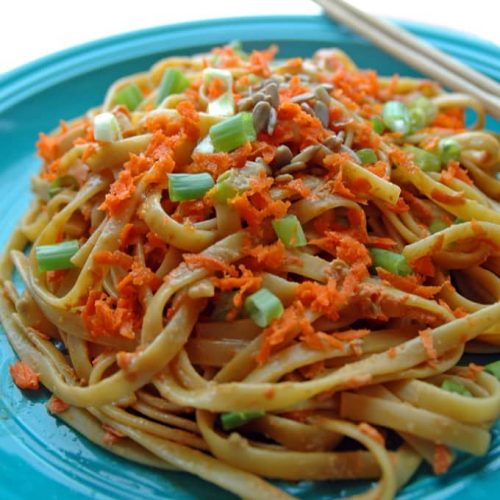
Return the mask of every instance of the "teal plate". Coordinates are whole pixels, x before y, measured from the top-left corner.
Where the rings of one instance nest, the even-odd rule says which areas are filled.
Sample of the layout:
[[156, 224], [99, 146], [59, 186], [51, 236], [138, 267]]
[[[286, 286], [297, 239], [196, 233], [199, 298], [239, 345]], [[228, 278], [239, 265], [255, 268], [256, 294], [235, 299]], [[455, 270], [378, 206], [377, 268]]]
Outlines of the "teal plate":
[[[29, 178], [40, 166], [33, 152], [39, 131], [48, 131], [57, 126], [59, 119], [70, 119], [101, 103], [106, 89], [115, 79], [134, 72], [146, 70], [156, 61], [165, 56], [196, 53], [235, 39], [241, 40], [246, 48], [261, 48], [277, 42], [282, 57], [308, 56], [320, 47], [337, 46], [346, 51], [362, 67], [372, 67], [383, 74], [417, 75], [414, 71], [343, 28], [322, 17], [279, 17], [240, 18], [183, 24], [146, 30], [110, 38], [67, 50], [45, 58], [0, 77], [0, 208], [2, 216], [0, 231], [0, 249], [4, 246], [8, 236], [30, 201]], [[228, 499], [234, 496], [183, 472], [160, 472], [122, 460], [92, 444], [48, 414], [44, 405], [48, 393], [24, 394], [11, 383], [7, 367], [16, 359], [4, 335], [0, 334], [0, 497], [5, 500], [38, 497], [45, 499], [115, 498]], [[401, 499], [473, 498], [489, 500], [496, 498], [500, 483], [500, 424], [493, 431], [492, 447], [486, 457], [460, 457], [449, 473], [439, 478], [432, 476], [427, 466], [422, 466], [414, 480], [398, 494]], [[500, 80], [500, 47], [461, 34], [445, 32], [421, 26], [404, 24], [408, 29], [427, 41], [495, 79]], [[278, 482], [287, 491], [302, 498], [319, 499], [346, 496], [367, 487], [370, 483], [316, 482], [303, 481], [298, 483]], [[491, 121], [488, 126], [500, 131], [499, 123]]]

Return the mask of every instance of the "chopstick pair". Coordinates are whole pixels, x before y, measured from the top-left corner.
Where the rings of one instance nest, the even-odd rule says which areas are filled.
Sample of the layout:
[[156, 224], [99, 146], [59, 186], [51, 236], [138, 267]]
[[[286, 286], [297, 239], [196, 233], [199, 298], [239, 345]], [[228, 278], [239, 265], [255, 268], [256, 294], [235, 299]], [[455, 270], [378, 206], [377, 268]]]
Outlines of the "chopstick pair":
[[340, 22], [386, 51], [414, 68], [454, 90], [468, 94], [479, 100], [484, 106], [486, 111], [496, 118], [500, 118], [500, 84], [425, 43], [406, 31], [381, 19], [372, 16], [341, 0], [315, 0], [326, 12], [332, 18]]

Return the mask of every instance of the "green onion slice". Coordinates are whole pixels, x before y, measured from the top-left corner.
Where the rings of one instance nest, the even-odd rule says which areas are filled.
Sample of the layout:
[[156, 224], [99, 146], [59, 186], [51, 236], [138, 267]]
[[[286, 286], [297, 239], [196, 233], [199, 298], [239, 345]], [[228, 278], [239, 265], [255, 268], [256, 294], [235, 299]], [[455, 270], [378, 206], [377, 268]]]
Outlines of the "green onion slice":
[[405, 256], [388, 250], [376, 248], [370, 248], [369, 250], [372, 258], [374, 267], [381, 267], [390, 272], [402, 276], [406, 276], [412, 273], [413, 271], [408, 262]]
[[485, 366], [485, 371], [493, 375], [498, 379], [500, 380], [500, 360], [493, 362]]
[[79, 185], [78, 180], [74, 176], [70, 175], [63, 175], [65, 176], [58, 177], [54, 180], [48, 185], [48, 194], [49, 198], [52, 198], [60, 192], [65, 188], [78, 189]]
[[121, 137], [120, 127], [118, 122], [114, 114], [109, 112], [104, 112], [97, 115], [93, 118], [93, 124], [94, 138], [98, 141], [112, 142], [117, 140]]
[[464, 385], [459, 382], [455, 380], [450, 379], [446, 379], [441, 383], [441, 388], [449, 392], [456, 393], [468, 397], [473, 397], [473, 395]]
[[114, 103], [123, 105], [127, 107], [130, 111], [134, 111], [142, 101], [144, 97], [139, 87], [134, 82], [125, 86], [118, 90], [114, 97]]
[[78, 240], [70, 240], [55, 244], [37, 246], [35, 249], [39, 272], [42, 273], [48, 271], [68, 269], [74, 267], [71, 261], [71, 259], [78, 251], [80, 247]]
[[459, 143], [455, 140], [451, 138], [444, 138], [439, 141], [438, 148], [440, 158], [442, 163], [445, 165], [452, 160], [460, 161], [461, 147]]
[[420, 96], [410, 102], [408, 106], [412, 123], [412, 130], [418, 130], [425, 127], [433, 121], [437, 115], [438, 109], [436, 105], [429, 99], [424, 96]]
[[228, 431], [243, 425], [253, 420], [264, 416], [266, 411], [258, 410], [252, 411], [230, 412], [221, 414], [220, 421], [221, 419], [222, 428], [226, 431]]
[[383, 111], [383, 121], [387, 128], [394, 132], [398, 132], [406, 134], [411, 130], [411, 117], [408, 109], [406, 105], [399, 101], [389, 101], [384, 104]]
[[379, 117], [375, 117], [371, 120], [373, 131], [378, 134], [382, 134], [383, 133], [385, 129], [385, 125], [383, 121]]
[[183, 92], [189, 85], [189, 81], [182, 71], [178, 69], [174, 68], [169, 68], [164, 72], [159, 88], [157, 97], [156, 101], [158, 105], [160, 103], [168, 96], [174, 94], [179, 94]]
[[210, 128], [209, 133], [212, 143], [216, 151], [231, 152], [244, 144], [248, 141], [254, 141], [256, 138], [256, 133], [253, 124], [252, 114], [248, 112], [242, 112], [214, 125]]
[[214, 181], [210, 174], [203, 172], [205, 173], [187, 174], [168, 174], [168, 188], [170, 200], [175, 202], [179, 201], [201, 199], [206, 193], [210, 189], [214, 186]]
[[363, 165], [375, 163], [378, 159], [376, 154], [374, 150], [370, 148], [366, 148], [356, 151], [356, 154], [360, 160]]
[[416, 165], [420, 167], [423, 171], [428, 172], [439, 172], [441, 169], [441, 162], [439, 158], [435, 155], [429, 152], [417, 147], [413, 146], [406, 146], [402, 149], [406, 152], [409, 153], [413, 156], [413, 160]]
[[440, 219], [434, 219], [429, 226], [429, 231], [432, 235], [433, 234], [449, 227], [449, 226], [444, 220]]
[[229, 116], [234, 115], [235, 105], [232, 91], [233, 85], [233, 79], [232, 74], [229, 70], [212, 68], [206, 68], [203, 72], [203, 83], [202, 88], [204, 92], [213, 79], [219, 79], [226, 85], [226, 91], [221, 95], [219, 97], [208, 103], [208, 112], [210, 115], [221, 116]]
[[463, 219], [459, 217], [457, 217], [453, 222], [452, 224], [454, 225], [461, 224], [469, 221]]
[[245, 299], [245, 309], [250, 317], [259, 327], [263, 328], [267, 326], [275, 319], [279, 318], [284, 313], [284, 308], [279, 298], [266, 288], [262, 288]]
[[306, 245], [307, 241], [303, 229], [299, 220], [295, 215], [290, 214], [280, 219], [272, 221], [272, 225], [275, 232], [279, 239], [283, 242], [286, 247], [298, 247]]

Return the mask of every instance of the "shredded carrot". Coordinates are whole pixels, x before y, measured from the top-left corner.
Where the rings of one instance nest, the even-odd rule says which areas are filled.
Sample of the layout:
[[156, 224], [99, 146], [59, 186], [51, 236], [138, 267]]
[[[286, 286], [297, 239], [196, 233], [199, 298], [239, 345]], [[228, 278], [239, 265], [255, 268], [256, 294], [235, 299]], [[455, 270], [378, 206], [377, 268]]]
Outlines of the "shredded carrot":
[[109, 193], [106, 196], [104, 201], [99, 208], [102, 210], [107, 210], [111, 216], [115, 216], [119, 214], [123, 208], [126, 201], [132, 197], [135, 191], [135, 187], [130, 170], [122, 170], [119, 175], [117, 180], [111, 185]]
[[339, 340], [344, 341], [351, 341], [353, 340], [362, 338], [370, 334], [370, 330], [366, 329], [352, 329], [346, 331], [334, 333], [333, 335]]
[[380, 278], [396, 288], [428, 299], [431, 298], [441, 290], [442, 286], [427, 286], [421, 285], [418, 277], [413, 275], [405, 276], [405, 277], [393, 274], [382, 268], [377, 268], [377, 273]]
[[366, 435], [379, 444], [383, 446], [385, 446], [385, 440], [382, 434], [374, 427], [367, 423], [363, 422], [358, 425], [358, 429], [364, 434]]
[[419, 331], [419, 335], [423, 346], [427, 354], [427, 357], [431, 360], [437, 360], [437, 353], [434, 347], [433, 342], [432, 329], [428, 328], [423, 330]]
[[439, 189], [436, 188], [431, 191], [431, 198], [436, 201], [445, 204], [455, 205], [459, 204], [463, 204], [465, 200], [463, 191], [453, 192], [453, 194], [449, 194]]
[[452, 463], [453, 457], [449, 449], [445, 445], [441, 444], [436, 444], [434, 448], [433, 467], [434, 474], [441, 475], [447, 472]]
[[121, 251], [116, 250], [112, 252], [110, 251], [98, 251], [93, 254], [93, 259], [95, 263], [102, 265], [112, 265], [128, 269], [131, 267], [134, 260], [133, 257]]
[[237, 276], [237, 272], [235, 267], [220, 260], [216, 258], [199, 254], [184, 254], [183, 258], [187, 265], [192, 268], [203, 267], [208, 270], [214, 272], [220, 271], [227, 274], [231, 276]]
[[81, 159], [84, 163], [96, 152], [97, 148], [97, 144], [93, 143], [89, 143], [85, 149], [82, 155]]
[[300, 373], [307, 379], [311, 379], [315, 378], [322, 373], [325, 369], [325, 364], [323, 360], [307, 365], [303, 366], [299, 369]]
[[351, 377], [345, 381], [345, 387], [349, 389], [354, 389], [368, 385], [372, 382], [372, 375], [367, 373], [368, 374], [361, 374], [355, 375]]
[[226, 92], [225, 83], [219, 78], [213, 78], [208, 86], [206, 94], [209, 100], [215, 100]]
[[60, 140], [58, 136], [47, 135], [43, 133], [40, 133], [38, 142], [36, 144], [38, 155], [46, 161], [50, 163], [56, 159], [58, 155], [58, 148]]
[[115, 444], [121, 439], [126, 436], [124, 434], [118, 431], [111, 426], [106, 424], [102, 424], [102, 427], [105, 432], [105, 433], [103, 437], [103, 442], [107, 445], [113, 445]]
[[37, 390], [39, 389], [39, 376], [26, 362], [22, 361], [17, 361], [9, 366], [10, 375], [16, 386], [22, 389]]
[[70, 405], [65, 402], [59, 398], [55, 396], [52, 396], [47, 407], [50, 413], [55, 414], [63, 413], [64, 412], [70, 408]]
[[434, 277], [436, 273], [436, 270], [431, 257], [429, 256], [424, 256], [410, 262], [410, 266], [412, 267], [414, 271], [425, 276]]
[[466, 171], [460, 167], [460, 164], [456, 161], [449, 161], [447, 168], [448, 169], [442, 170], [439, 181], [449, 186], [454, 178], [458, 179], [466, 183], [466, 184], [473, 185], [473, 182]]
[[396, 357], [397, 353], [397, 351], [395, 347], [392, 347], [388, 349], [387, 354], [390, 359], [394, 359]]
[[401, 194], [413, 213], [424, 222], [429, 223], [433, 220], [433, 212], [423, 201], [407, 191], [403, 190]]

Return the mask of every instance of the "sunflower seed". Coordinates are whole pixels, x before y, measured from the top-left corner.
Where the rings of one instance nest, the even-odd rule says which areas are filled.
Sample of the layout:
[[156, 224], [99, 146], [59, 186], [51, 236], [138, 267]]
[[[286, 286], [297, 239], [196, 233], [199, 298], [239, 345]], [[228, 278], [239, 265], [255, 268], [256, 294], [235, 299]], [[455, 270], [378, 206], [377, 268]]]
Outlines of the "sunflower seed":
[[295, 103], [299, 103], [313, 99], [315, 96], [314, 92], [305, 92], [301, 94], [299, 94], [291, 98], [290, 101]]
[[281, 167], [290, 163], [293, 157], [291, 150], [285, 145], [281, 145], [277, 147], [273, 161], [273, 166]]
[[306, 163], [302, 161], [296, 162], [295, 161], [281, 168], [278, 172], [279, 175], [287, 173], [291, 173], [303, 170], [306, 168]]
[[313, 108], [313, 110], [315, 114], [320, 121], [322, 125], [324, 128], [328, 127], [329, 121], [329, 110], [327, 106], [323, 101], [318, 100], [314, 103]]
[[305, 102], [303, 102], [300, 107], [303, 111], [312, 116], [315, 117], [315, 115], [313, 109]]
[[268, 124], [270, 116], [271, 110], [271, 106], [268, 102], [264, 101], [260, 101], [254, 106], [252, 114], [253, 119], [253, 123], [256, 133], [258, 133], [265, 129]]
[[293, 176], [290, 174], [279, 174], [275, 179], [276, 182], [279, 183], [283, 183], [288, 182], [293, 180]]
[[266, 100], [270, 103], [273, 108], [277, 108], [279, 106], [280, 98], [279, 100], [278, 84], [275, 82], [271, 82], [269, 83], [263, 87], [261, 91], [266, 95]]
[[311, 160], [316, 153], [317, 153], [320, 148], [320, 144], [314, 144], [316, 145], [311, 145], [305, 148], [292, 159], [292, 163], [300, 162], [304, 162], [306, 163]]
[[361, 164], [361, 162], [359, 158], [355, 152], [344, 144], [343, 143], [340, 147], [340, 151], [349, 154], [349, 155], [355, 163], [360, 164]]
[[343, 131], [337, 134], [333, 134], [328, 137], [323, 141], [323, 145], [327, 147], [329, 149], [334, 152], [338, 152], [339, 149], [342, 144], [344, 139], [344, 135]]
[[329, 105], [331, 101], [331, 98], [328, 92], [323, 85], [316, 87], [314, 91], [315, 97], [327, 105]]
[[270, 113], [267, 125], [267, 134], [272, 135], [277, 122], [277, 112], [275, 108], [271, 106], [270, 111]]

